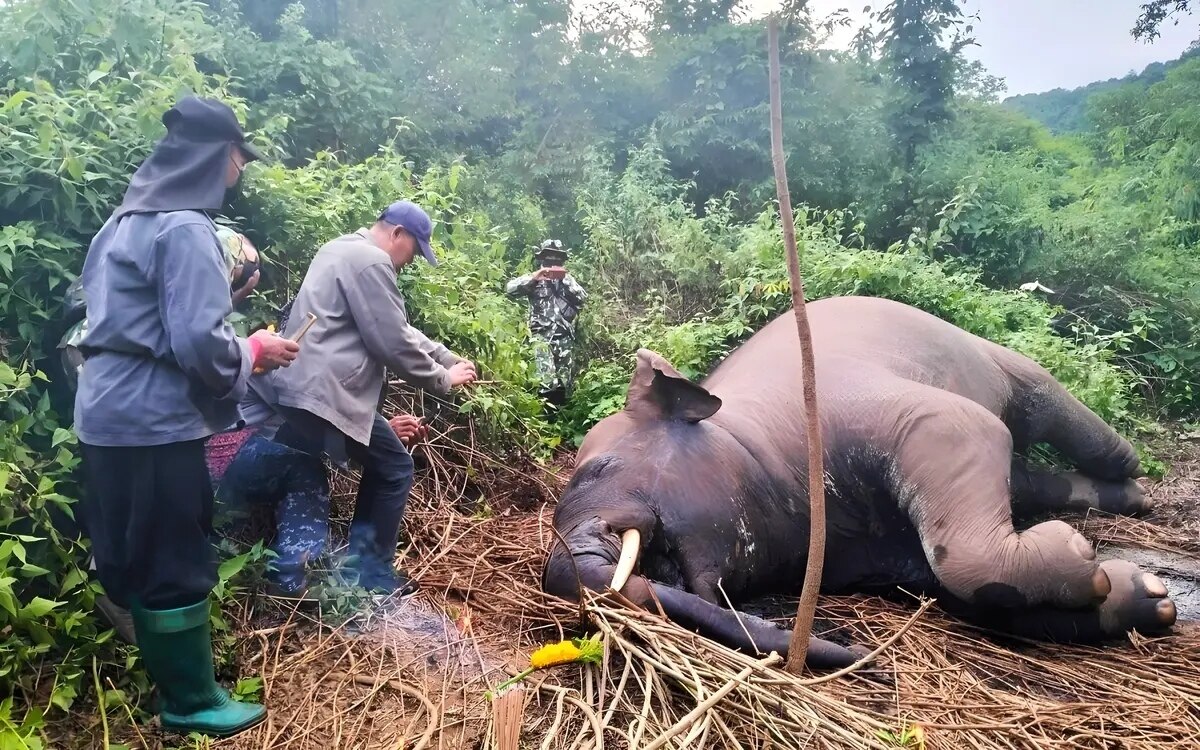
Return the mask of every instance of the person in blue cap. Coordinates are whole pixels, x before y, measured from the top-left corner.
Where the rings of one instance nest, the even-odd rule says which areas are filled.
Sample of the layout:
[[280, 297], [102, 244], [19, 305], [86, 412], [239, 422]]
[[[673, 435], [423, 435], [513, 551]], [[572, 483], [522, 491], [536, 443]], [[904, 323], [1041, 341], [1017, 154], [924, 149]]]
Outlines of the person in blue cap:
[[326, 455], [343, 468], [352, 459], [363, 469], [349, 535], [349, 558], [361, 586], [377, 594], [407, 594], [417, 589], [414, 581], [394, 567], [401, 523], [413, 481], [414, 463], [399, 433], [405, 432], [385, 419], [378, 411], [385, 389], [388, 368], [413, 385], [442, 395], [477, 378], [474, 364], [428, 338], [409, 323], [405, 302], [396, 284], [397, 273], [419, 255], [433, 266], [438, 262], [431, 246], [432, 222], [424, 210], [405, 199], [386, 206], [372, 226], [334, 239], [318, 250], [288, 311], [282, 334], [294, 336], [311, 313], [317, 319], [304, 338], [305, 356], [287, 369], [254, 376], [241, 410], [244, 423], [258, 426], [259, 434], [288, 446]]
[[120, 205], [90, 243], [82, 274], [87, 329], [77, 347], [86, 362], [79, 375], [73, 418], [81, 449], [83, 482], [82, 518], [92, 545], [97, 575], [111, 601], [131, 612], [141, 657], [160, 694], [160, 720], [165, 729], [227, 737], [264, 720], [264, 706], [235, 702], [214, 678], [208, 595], [217, 581], [216, 555], [210, 540], [214, 497], [205, 460], [204, 440], [233, 422], [253, 369], [284, 368], [297, 357], [298, 345], [264, 330], [242, 340], [225, 320], [232, 309], [229, 271], [211, 214], [222, 207], [227, 190], [237, 183], [247, 163], [262, 156], [247, 140], [232, 109], [218, 101], [189, 96], [182, 99], [161, 118], [168, 132], [134, 174]]

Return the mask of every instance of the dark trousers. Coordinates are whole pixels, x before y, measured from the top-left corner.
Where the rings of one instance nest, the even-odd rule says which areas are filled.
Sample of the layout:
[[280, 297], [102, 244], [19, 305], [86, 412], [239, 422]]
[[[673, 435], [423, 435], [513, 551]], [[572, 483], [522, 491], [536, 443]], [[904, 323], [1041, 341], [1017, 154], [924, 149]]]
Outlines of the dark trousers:
[[[347, 438], [345, 442], [348, 456], [361, 466], [362, 471], [350, 533], [350, 553], [362, 557], [368, 566], [384, 564], [390, 569], [396, 554], [400, 529], [409, 494], [413, 484], [414, 468], [412, 457], [382, 415], [375, 414], [369, 444], [364, 446]], [[312, 441], [301, 438], [297, 432], [285, 425], [278, 433], [276, 440], [303, 450], [317, 451]]]
[[414, 476], [414, 465], [411, 455], [382, 416], [376, 413], [368, 447], [349, 440], [347, 445], [349, 457], [362, 466], [362, 478], [359, 485], [350, 534], [351, 553], [360, 554], [375, 563], [385, 563], [389, 570], [395, 558], [399, 539], [399, 532]]
[[148, 609], [172, 609], [202, 602], [217, 583], [215, 551], [211, 542], [213, 494], [204, 452], [204, 440], [147, 447], [103, 447], [81, 444], [85, 496], [81, 505], [87, 531], [91, 539], [98, 577], [112, 601], [127, 609], [135, 602]]

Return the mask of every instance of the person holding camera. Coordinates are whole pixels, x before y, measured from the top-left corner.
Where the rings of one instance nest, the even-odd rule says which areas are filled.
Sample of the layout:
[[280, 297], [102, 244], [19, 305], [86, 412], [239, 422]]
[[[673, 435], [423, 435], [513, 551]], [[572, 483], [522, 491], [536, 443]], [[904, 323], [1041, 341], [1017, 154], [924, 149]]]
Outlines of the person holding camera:
[[561, 407], [569, 396], [573, 386], [574, 372], [575, 321], [588, 296], [582, 287], [564, 268], [569, 254], [560, 241], [551, 239], [543, 242], [533, 255], [538, 270], [512, 280], [507, 284], [506, 293], [512, 297], [524, 297], [530, 300], [529, 330], [533, 338], [535, 367], [540, 386], [540, 396], [555, 407]]

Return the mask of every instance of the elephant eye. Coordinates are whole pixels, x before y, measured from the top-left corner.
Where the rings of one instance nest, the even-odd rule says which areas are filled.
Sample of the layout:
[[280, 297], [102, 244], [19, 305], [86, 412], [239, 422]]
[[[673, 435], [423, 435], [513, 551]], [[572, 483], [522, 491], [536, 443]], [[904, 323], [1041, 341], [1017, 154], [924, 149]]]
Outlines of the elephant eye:
[[588, 462], [581, 473], [577, 473], [572, 479], [570, 486], [574, 488], [581, 488], [593, 483], [602, 478], [610, 469], [619, 466], [620, 462], [618, 457], [610, 455], [603, 455]]

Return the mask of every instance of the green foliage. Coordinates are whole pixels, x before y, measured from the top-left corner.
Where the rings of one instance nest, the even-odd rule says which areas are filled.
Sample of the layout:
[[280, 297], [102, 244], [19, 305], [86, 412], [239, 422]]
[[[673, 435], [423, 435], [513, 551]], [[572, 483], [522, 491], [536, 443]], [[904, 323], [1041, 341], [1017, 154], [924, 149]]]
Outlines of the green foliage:
[[[878, 19], [886, 28], [882, 38], [883, 63], [896, 84], [888, 118], [906, 173], [911, 170], [918, 148], [932, 141], [936, 127], [952, 118], [951, 97], [958, 51], [974, 41], [960, 34], [962, 12], [957, 0], [893, 0], [879, 14]], [[954, 35], [949, 47], [943, 47], [942, 39], [948, 32]]]
[[378, 145], [379, 134], [393, 128], [402, 118], [393, 116], [392, 92], [383, 76], [363, 68], [345, 44], [335, 40], [315, 38], [306, 26], [306, 8], [300, 1], [288, 5], [274, 23], [274, 34], [265, 41], [248, 28], [230, 2], [213, 2], [211, 17], [221, 39], [221, 48], [211, 51], [205, 63], [237, 77], [239, 93], [247, 100], [250, 126], [263, 129], [274, 137], [275, 144], [296, 161], [311, 156], [315, 149], [341, 150], [353, 159], [370, 155]]
[[[35, 383], [42, 377], [26, 368], [18, 370], [0, 361], [0, 421], [4, 426], [0, 443], [0, 682], [28, 699], [36, 688], [51, 686], [40, 711], [68, 710], [83, 688], [84, 666], [94, 654], [111, 654], [111, 631], [104, 630], [91, 614], [98, 587], [90, 582], [83, 565], [83, 548], [68, 530], [74, 521], [71, 474], [76, 464], [73, 433], [58, 427], [45, 393], [38, 397]], [[61, 644], [71, 644], [69, 655], [60, 652]], [[30, 710], [35, 705], [27, 700], [21, 703]]]
[[1190, 0], [1150, 0], [1141, 5], [1141, 14], [1138, 18], [1132, 32], [1135, 38], [1142, 40], [1149, 41], [1156, 39], [1159, 35], [1159, 28], [1169, 18], [1178, 14], [1191, 14], [1194, 9]]
[[[681, 202], [688, 185], [671, 182], [653, 144], [639, 151], [615, 189], [586, 205], [585, 225], [596, 228], [587, 251], [599, 293], [607, 296], [603, 306], [627, 311], [618, 325], [606, 328], [590, 317], [590, 363], [566, 412], [577, 441], [591, 424], [623, 406], [623, 393], [632, 370], [632, 352], [641, 345], [658, 351], [689, 377], [699, 378], [714, 362], [772, 318], [790, 308], [791, 300], [781, 236], [773, 210], [762, 211], [753, 222], [734, 224], [728, 218], [729, 206], [713, 205], [704, 220], [689, 215]], [[1084, 324], [1072, 326], [1070, 339], [1059, 335], [1057, 321], [1062, 312], [1025, 292], [992, 290], [981, 282], [979, 271], [949, 267], [929, 257], [930, 238], [918, 234], [884, 253], [865, 247], [864, 227], [845, 212], [817, 212], [801, 208], [796, 212], [807, 298], [814, 300], [829, 296], [858, 295], [885, 297], [919, 307], [978, 335], [1024, 353], [1048, 368], [1067, 388], [1109, 422], [1126, 427], [1140, 425], [1134, 375], [1115, 366], [1130, 337], [1120, 334], [1104, 335]], [[690, 279], [698, 255], [708, 265], [693, 278], [712, 280], [706, 288], [697, 281], [684, 293], [654, 285], [634, 286], [631, 279]], [[637, 247], [654, 248], [656, 252], [622, 252], [621, 237], [637, 237]]]

